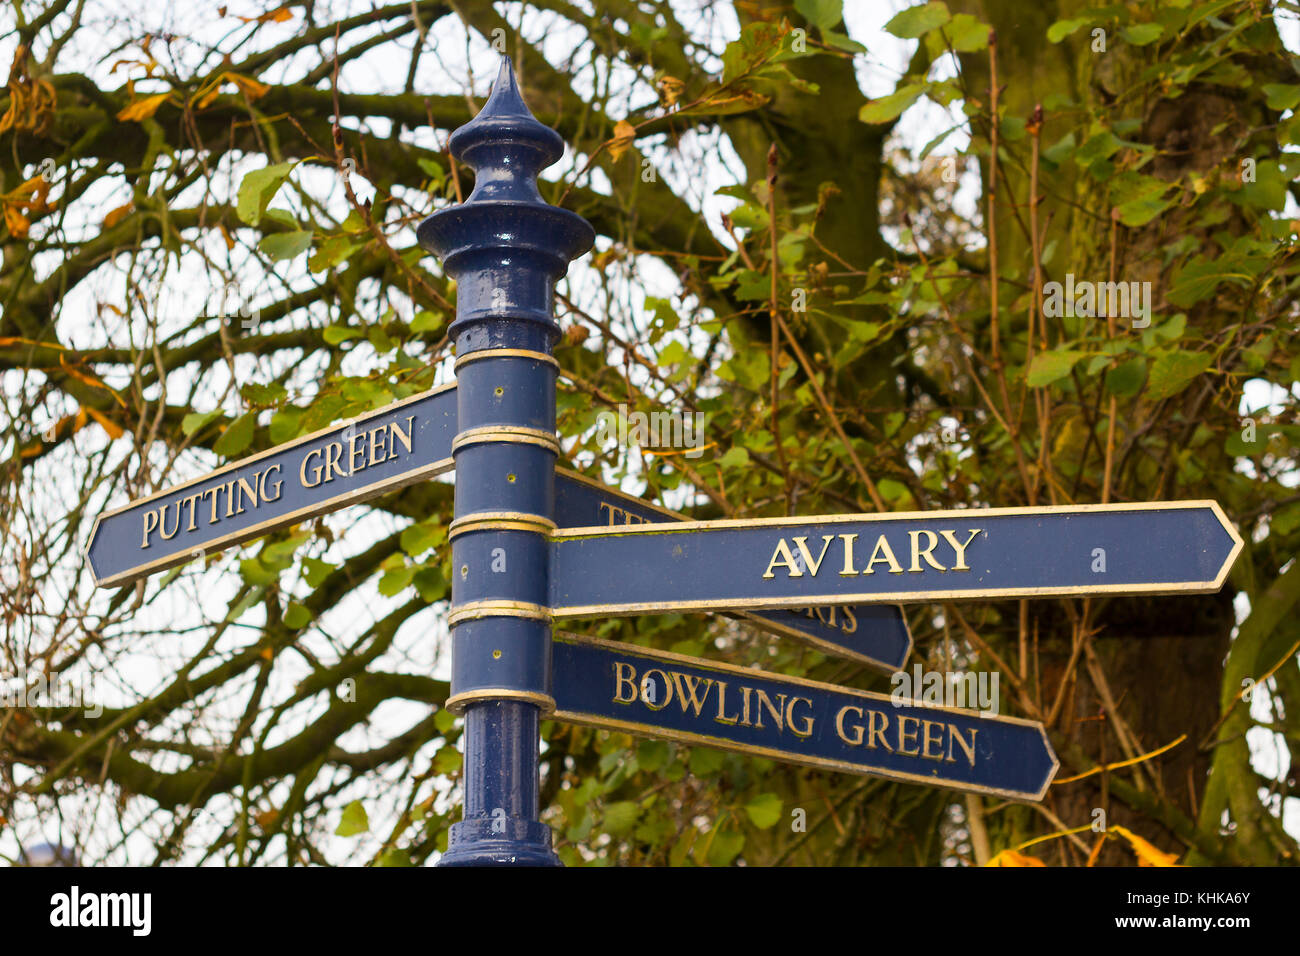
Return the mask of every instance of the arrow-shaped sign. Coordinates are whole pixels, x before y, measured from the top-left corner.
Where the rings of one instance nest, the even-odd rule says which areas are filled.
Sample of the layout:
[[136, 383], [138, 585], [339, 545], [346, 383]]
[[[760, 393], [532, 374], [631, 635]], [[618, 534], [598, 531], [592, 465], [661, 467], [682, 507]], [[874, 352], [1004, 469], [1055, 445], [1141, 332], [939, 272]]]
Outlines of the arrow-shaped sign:
[[1243, 542], [1215, 501], [1186, 501], [1031, 508], [1012, 508], [681, 523], [605, 529], [564, 530], [553, 533], [550, 606], [557, 617], [586, 617], [616, 614], [792, 608], [815, 605], [1037, 597], [1064, 595], [1200, 593], [1219, 590]]
[[932, 705], [648, 649], [561, 633], [552, 641], [555, 719], [612, 730], [765, 757], [814, 767], [948, 787], [1020, 800], [1041, 800], [1059, 765], [1040, 723]]
[[452, 467], [451, 444], [456, 432], [457, 401], [454, 383], [415, 396], [279, 446], [99, 516], [90, 534], [87, 555], [97, 586], [115, 586], [293, 524], [449, 471]]
[[[846, 605], [772, 610], [761, 613], [742, 613], [737, 616], [764, 630], [806, 642], [824, 652], [851, 659], [887, 672], [894, 672], [903, 666], [911, 650], [912, 637], [902, 609], [893, 605]], [[555, 522], [562, 529], [598, 526], [622, 527], [653, 523], [690, 521], [688, 517], [612, 488], [564, 468], [557, 468], [555, 479]]]

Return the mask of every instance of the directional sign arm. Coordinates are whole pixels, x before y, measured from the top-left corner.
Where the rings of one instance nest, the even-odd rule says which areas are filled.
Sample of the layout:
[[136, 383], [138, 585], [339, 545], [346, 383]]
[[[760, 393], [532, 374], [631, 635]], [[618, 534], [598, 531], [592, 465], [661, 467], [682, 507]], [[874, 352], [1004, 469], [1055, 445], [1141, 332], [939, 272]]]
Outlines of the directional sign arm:
[[121, 586], [139, 577], [230, 547], [278, 529], [391, 491], [452, 469], [451, 443], [456, 431], [457, 396], [453, 384], [401, 401], [284, 444], [97, 517], [85, 551], [97, 586]]
[[568, 722], [764, 757], [818, 768], [942, 786], [1021, 800], [1041, 800], [1059, 765], [1041, 724], [1021, 719], [984, 715], [976, 711], [941, 707], [649, 649], [560, 633], [552, 645], [555, 718]]
[[718, 611], [827, 605], [991, 599], [1063, 595], [1204, 593], [1219, 590], [1243, 542], [1215, 501], [1038, 507], [683, 523], [628, 528], [557, 531], [552, 537], [551, 606], [557, 616], [579, 617], [675, 611]]

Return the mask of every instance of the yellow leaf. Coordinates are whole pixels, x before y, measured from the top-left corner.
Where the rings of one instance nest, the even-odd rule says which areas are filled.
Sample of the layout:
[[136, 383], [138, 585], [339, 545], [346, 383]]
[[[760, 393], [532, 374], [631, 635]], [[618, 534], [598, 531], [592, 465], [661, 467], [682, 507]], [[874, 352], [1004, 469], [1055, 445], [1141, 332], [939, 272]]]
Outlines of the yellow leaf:
[[1000, 852], [988, 861], [986, 867], [1046, 867], [1045, 863], [1035, 858], [1008, 848]]
[[1109, 828], [1124, 837], [1130, 844], [1141, 866], [1164, 867], [1177, 867], [1181, 865], [1177, 863], [1178, 854], [1172, 854], [1161, 851], [1141, 837], [1122, 826], [1114, 825]]
[[14, 239], [23, 239], [27, 237], [31, 223], [18, 209], [15, 204], [4, 203], [4, 219], [7, 230]]
[[94, 420], [100, 424], [112, 439], [120, 438], [125, 433], [124, 429], [101, 412], [93, 408], [86, 407], [86, 410]]
[[677, 101], [684, 88], [684, 82], [668, 74], [659, 79], [656, 85], [659, 91], [662, 104], [667, 107], [673, 106]]
[[202, 110], [207, 108], [216, 98], [219, 94], [220, 88], [219, 84], [213, 86], [210, 90], [198, 97], [194, 104], [196, 110]]
[[102, 224], [102, 229], [111, 229], [122, 221], [133, 209], [133, 202], [128, 201], [127, 203], [116, 208], [110, 211], [105, 217]]
[[625, 120], [620, 120], [615, 127], [615, 135], [609, 142], [609, 151], [613, 160], [617, 161], [625, 154], [635, 138], [635, 127]]
[[231, 81], [251, 100], [255, 100], [269, 93], [270, 86], [248, 77], [228, 71], [225, 76]]
[[117, 114], [116, 118], [120, 121], [140, 121], [152, 117], [166, 100], [172, 95], [168, 92], [145, 97], [131, 103]]
[[234, 250], [235, 242], [223, 222], [218, 227], [228, 251]]

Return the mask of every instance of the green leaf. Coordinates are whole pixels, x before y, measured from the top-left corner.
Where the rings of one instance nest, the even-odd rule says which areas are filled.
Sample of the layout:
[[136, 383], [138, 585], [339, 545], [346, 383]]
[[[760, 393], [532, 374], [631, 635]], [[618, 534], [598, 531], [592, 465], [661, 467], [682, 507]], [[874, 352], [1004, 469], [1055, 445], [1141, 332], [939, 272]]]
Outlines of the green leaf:
[[1056, 44], [1090, 22], [1090, 18], [1074, 18], [1056, 21], [1048, 28], [1047, 38], [1050, 43]]
[[310, 587], [316, 588], [323, 584], [328, 575], [336, 570], [336, 566], [325, 561], [312, 557], [304, 557], [301, 562], [303, 570], [303, 578]]
[[750, 456], [744, 447], [737, 446], [732, 446], [718, 461], [718, 466], [725, 468], [737, 468], [747, 466], [750, 460]]
[[185, 436], [192, 436], [214, 420], [221, 417], [223, 413], [221, 409], [217, 409], [202, 413], [196, 412], [185, 415], [182, 421], [182, 431]]
[[1171, 206], [1178, 198], [1177, 193], [1167, 199], [1161, 199], [1159, 194], [1152, 194], [1121, 204], [1118, 208], [1120, 220], [1124, 225], [1134, 228], [1144, 226]]
[[1146, 373], [1146, 359], [1140, 355], [1132, 358], [1111, 370], [1106, 374], [1105, 383], [1107, 390], [1118, 397], [1129, 397], [1136, 394], [1141, 389]]
[[836, 25], [842, 18], [842, 0], [795, 0], [795, 9], [810, 23], [816, 26], [823, 31], [827, 31]]
[[402, 550], [412, 557], [416, 557], [445, 540], [446, 534], [445, 528], [438, 522], [420, 522], [411, 525], [402, 532], [400, 539], [400, 543]]
[[1060, 350], [1056, 351], [1041, 352], [1035, 355], [1030, 365], [1027, 381], [1030, 387], [1043, 387], [1068, 375], [1076, 363], [1086, 357], [1089, 353], [1077, 351]]
[[768, 829], [777, 823], [782, 815], [783, 805], [782, 800], [774, 793], [769, 792], [758, 795], [747, 803], [744, 808], [752, 823], [760, 829]]
[[271, 420], [269, 428], [269, 436], [272, 442], [278, 444], [288, 441], [298, 435], [301, 422], [302, 410], [298, 408], [285, 408], [275, 413]]
[[332, 345], [336, 345], [351, 338], [358, 338], [362, 336], [362, 331], [356, 328], [336, 325], [332, 325], [325, 328], [323, 332], [323, 338], [326, 343]]
[[297, 602], [290, 602], [283, 616], [283, 621], [286, 627], [296, 630], [306, 627], [313, 618], [311, 611], [303, 605]]
[[290, 232], [278, 233], [263, 237], [258, 244], [258, 248], [271, 259], [277, 261], [292, 259], [304, 252], [310, 247], [313, 233], [309, 230], [299, 230]]
[[704, 747], [695, 747], [691, 749], [688, 763], [690, 771], [695, 777], [707, 777], [715, 773], [722, 768], [726, 757], [722, 752]]
[[456, 721], [456, 716], [452, 711], [442, 708], [435, 713], [434, 718], [434, 722], [436, 727], [440, 733], [445, 735], [448, 731], [452, 729]]
[[413, 865], [409, 853], [406, 849], [396, 848], [386, 850], [375, 864], [376, 867], [412, 867]]
[[463, 767], [463, 758], [459, 750], [452, 746], [444, 746], [437, 753], [432, 763], [434, 772], [441, 775], [447, 775], [459, 772]]
[[411, 331], [417, 333], [431, 332], [436, 331], [444, 325], [444, 317], [428, 310], [422, 310], [414, 315], [410, 327]]
[[714, 835], [707, 854], [707, 861], [710, 865], [721, 867], [729, 866], [742, 850], [745, 840], [744, 835], [738, 831], [730, 830], [721, 830]]
[[885, 25], [885, 29], [895, 36], [906, 39], [916, 39], [936, 28], [943, 26], [951, 21], [951, 15], [945, 3], [936, 0], [925, 4], [905, 9], [896, 15]]
[[1265, 84], [1260, 89], [1267, 95], [1266, 104], [1271, 109], [1279, 111], [1293, 110], [1300, 102], [1300, 85], [1278, 84]]
[[1160, 354], [1152, 366], [1149, 377], [1148, 396], [1153, 402], [1176, 395], [1187, 387], [1195, 377], [1204, 372], [1212, 362], [1212, 354], [1175, 350]]
[[859, 120], [865, 123], [880, 124], [892, 121], [915, 102], [925, 92], [926, 84], [913, 83], [905, 85], [891, 94], [869, 102], [860, 108]]
[[389, 597], [395, 596], [411, 584], [416, 571], [415, 567], [401, 567], [385, 572], [381, 577], [377, 587], [380, 594]]
[[1144, 23], [1129, 26], [1122, 29], [1119, 36], [1127, 42], [1135, 46], [1144, 46], [1154, 42], [1162, 36], [1164, 29], [1162, 25], [1155, 23]]
[[615, 836], [623, 834], [629, 831], [635, 826], [639, 813], [639, 808], [635, 802], [629, 801], [619, 801], [605, 805], [603, 819], [603, 829], [610, 834]]
[[330, 237], [318, 245], [316, 250], [308, 260], [309, 269], [312, 273], [325, 271], [350, 257], [362, 244], [351, 241], [347, 236], [338, 235]]
[[364, 808], [359, 800], [350, 803], [344, 810], [339, 824], [335, 831], [336, 835], [347, 837], [354, 836], [369, 831], [369, 824], [368, 817]]
[[954, 16], [945, 30], [956, 52], [976, 52], [987, 48], [991, 29], [989, 25], [978, 21], [973, 15], [961, 13]]
[[232, 457], [237, 455], [249, 446], [254, 435], [257, 417], [257, 412], [247, 412], [235, 419], [226, 429], [213, 445], [213, 451], [224, 457]]
[[248, 173], [238, 187], [236, 212], [240, 220], [251, 226], [257, 226], [265, 213], [269, 203], [298, 162], [290, 161], [268, 166]]

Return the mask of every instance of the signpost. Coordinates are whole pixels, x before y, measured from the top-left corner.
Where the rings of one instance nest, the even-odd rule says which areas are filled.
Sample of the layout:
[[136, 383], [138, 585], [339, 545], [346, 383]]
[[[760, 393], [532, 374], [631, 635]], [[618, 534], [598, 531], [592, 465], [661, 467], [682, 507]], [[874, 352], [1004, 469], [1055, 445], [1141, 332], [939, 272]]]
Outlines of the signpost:
[[1040, 723], [1015, 718], [987, 716], [972, 710], [940, 707], [758, 670], [569, 634], [559, 634], [553, 648], [555, 719], [604, 729], [771, 758], [812, 767], [936, 785], [1023, 800], [1041, 800], [1059, 764]]
[[1058, 766], [1041, 724], [936, 706], [574, 635], [551, 636], [553, 618], [682, 611], [735, 612], [759, 626], [886, 670], [902, 667], [912, 641], [898, 603], [1063, 595], [1196, 593], [1217, 590], [1244, 544], [1215, 502], [1170, 502], [697, 522], [556, 467], [554, 284], [595, 239], [584, 219], [542, 201], [534, 180], [563, 154], [563, 140], [528, 113], [506, 58], [484, 110], [449, 139], [450, 153], [477, 173], [474, 191], [463, 203], [439, 211], [419, 225], [418, 240], [457, 282], [457, 315], [449, 330], [456, 347], [457, 382], [271, 449], [97, 518], [86, 551], [97, 585], [113, 586], [455, 468], [455, 516], [448, 529], [452, 555], [452, 682], [446, 707], [464, 715], [464, 819], [451, 827], [442, 865], [559, 864], [538, 808], [539, 723], [542, 716], [845, 772], [877, 775], [1026, 800], [1041, 800]]
[[[848, 658], [890, 674], [902, 667], [910, 653], [912, 637], [901, 607], [887, 605], [845, 605], [772, 610], [761, 613], [740, 613], [735, 615], [761, 629], [803, 641], [826, 653]], [[556, 522], [561, 530], [594, 526], [621, 527], [655, 523], [690, 521], [685, 516], [608, 487], [564, 468], [557, 468], [555, 483]]]

